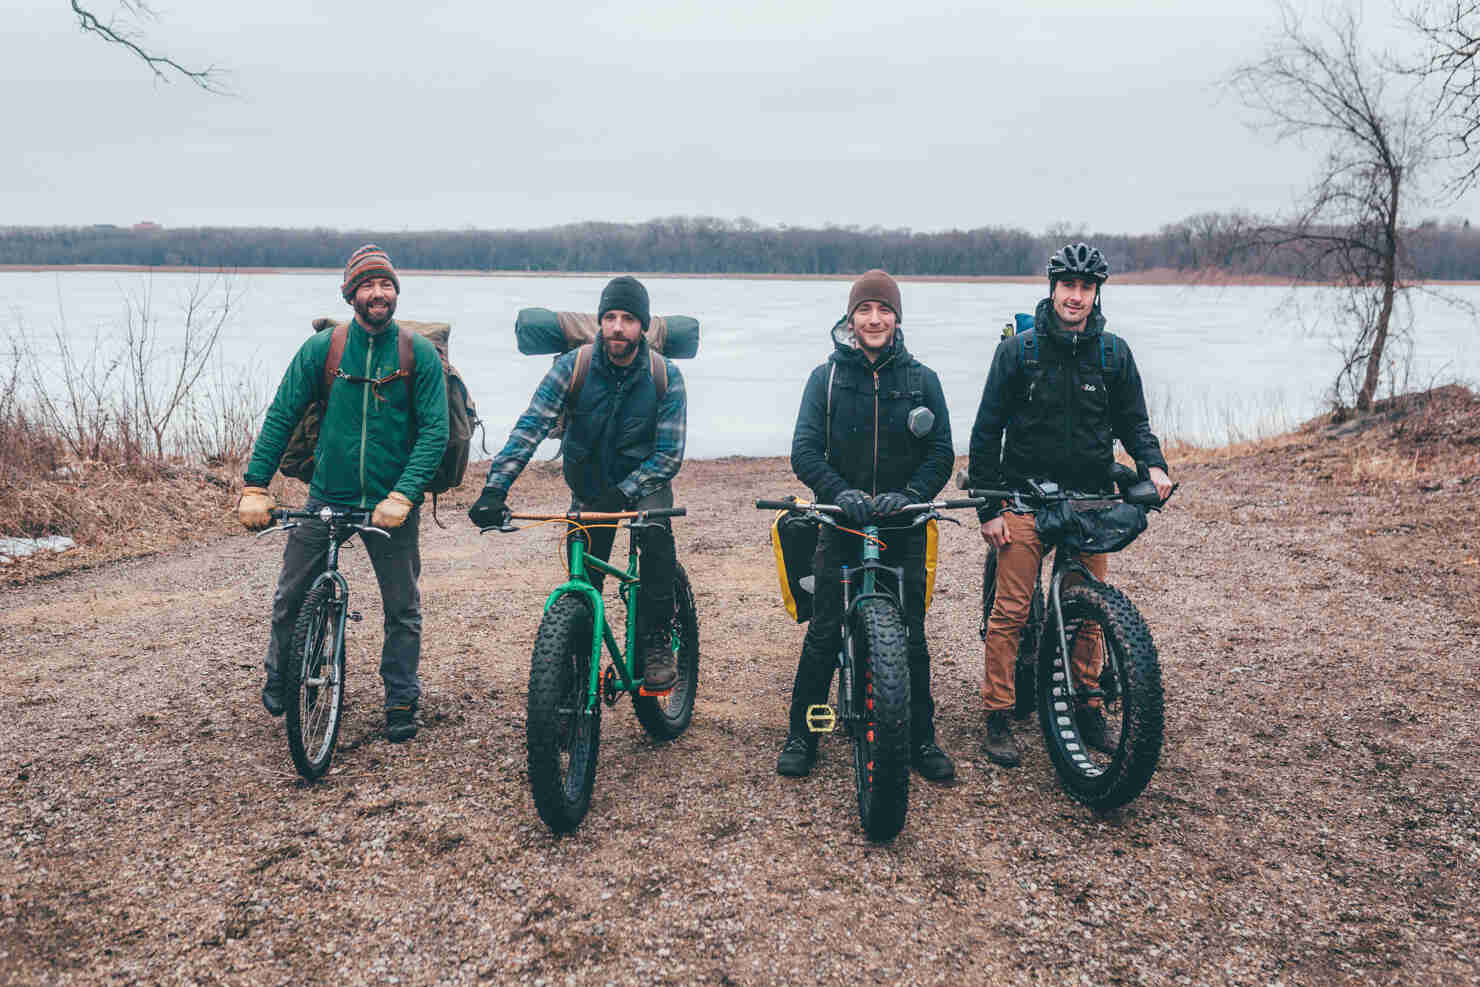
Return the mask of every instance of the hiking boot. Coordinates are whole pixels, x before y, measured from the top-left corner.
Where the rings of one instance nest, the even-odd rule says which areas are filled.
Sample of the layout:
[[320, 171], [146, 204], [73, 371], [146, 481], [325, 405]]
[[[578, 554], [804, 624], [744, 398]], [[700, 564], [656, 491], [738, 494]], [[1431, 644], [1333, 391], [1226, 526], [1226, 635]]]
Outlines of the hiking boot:
[[1119, 731], [1112, 731], [1108, 726], [1102, 709], [1096, 707], [1082, 706], [1076, 710], [1075, 717], [1076, 725], [1081, 739], [1086, 746], [1105, 754], [1112, 754], [1119, 748]]
[[644, 658], [644, 688], [651, 693], [664, 693], [672, 690], [678, 682], [678, 674], [676, 657], [672, 649], [670, 636], [666, 629], [648, 636], [643, 650]]
[[989, 713], [987, 720], [987, 736], [981, 748], [991, 761], [1004, 767], [1017, 767], [1020, 763], [1020, 757], [1010, 723], [1010, 712], [1006, 710], [997, 710]]
[[808, 775], [816, 760], [817, 752], [817, 744], [815, 740], [796, 735], [789, 734], [778, 758], [776, 771], [779, 775], [791, 777], [802, 777]]
[[266, 682], [261, 691], [261, 702], [268, 713], [274, 717], [283, 716], [285, 709], [284, 684], [280, 675], [274, 670], [268, 673]]
[[391, 707], [386, 711], [386, 739], [396, 744], [414, 738], [418, 729], [415, 719], [416, 707], [412, 705], [400, 705]]
[[954, 777], [955, 769], [953, 761], [935, 742], [931, 741], [918, 745], [913, 752], [913, 767], [923, 778], [933, 781], [944, 781]]

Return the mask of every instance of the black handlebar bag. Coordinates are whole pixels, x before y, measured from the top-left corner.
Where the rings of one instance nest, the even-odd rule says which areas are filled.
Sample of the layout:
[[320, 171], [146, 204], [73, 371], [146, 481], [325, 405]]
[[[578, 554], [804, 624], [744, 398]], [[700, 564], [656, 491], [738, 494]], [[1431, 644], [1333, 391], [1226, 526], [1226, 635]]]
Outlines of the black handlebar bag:
[[1148, 527], [1146, 508], [1122, 502], [1074, 501], [1066, 500], [1047, 505], [1036, 513], [1035, 529], [1043, 544], [1094, 554], [1116, 553], [1130, 544]]

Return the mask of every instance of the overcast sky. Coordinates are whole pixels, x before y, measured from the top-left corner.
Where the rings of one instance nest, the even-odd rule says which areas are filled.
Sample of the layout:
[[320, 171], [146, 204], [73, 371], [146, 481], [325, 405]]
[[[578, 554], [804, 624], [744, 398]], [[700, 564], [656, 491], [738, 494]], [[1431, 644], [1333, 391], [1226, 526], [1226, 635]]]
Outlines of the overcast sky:
[[[858, 224], [933, 230], [1007, 224], [1039, 232], [1063, 222], [1102, 232], [1146, 232], [1200, 211], [1281, 210], [1308, 180], [1314, 151], [1278, 146], [1246, 129], [1247, 113], [1216, 84], [1235, 63], [1255, 56], [1278, 22], [1272, 4], [1195, 0], [1018, 0], [971, 7], [925, 0], [774, 0], [605, 3], [351, 0], [155, 0], [159, 20], [146, 28], [151, 45], [189, 65], [214, 64], [229, 73], [230, 96], [153, 82], [141, 61], [78, 31], [67, 0], [0, 0], [0, 85], [7, 116], [0, 166], [0, 225], [159, 222], [167, 226], [238, 225], [398, 229], [535, 227], [582, 220], [637, 221], [676, 214], [750, 218], [764, 224]], [[1369, 1], [1367, 25], [1392, 38], [1392, 6]], [[1426, 212], [1480, 219], [1474, 196]], [[91, 0], [100, 13], [117, 10], [116, 0]]]

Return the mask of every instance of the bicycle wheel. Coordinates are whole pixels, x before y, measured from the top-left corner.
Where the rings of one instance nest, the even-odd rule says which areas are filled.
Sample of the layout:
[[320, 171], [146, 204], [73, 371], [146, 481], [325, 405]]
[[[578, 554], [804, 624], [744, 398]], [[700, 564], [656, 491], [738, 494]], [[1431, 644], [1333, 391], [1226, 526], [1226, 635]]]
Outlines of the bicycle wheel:
[[[1034, 709], [1036, 701], [1035, 689], [1038, 642], [1044, 620], [1044, 600], [1041, 587], [1035, 585], [1029, 615], [1020, 635], [1019, 644], [1014, 670], [1014, 716], [1018, 719], [1027, 718]], [[979, 635], [985, 643], [988, 623], [995, 600], [995, 586], [997, 563], [997, 549], [988, 546], [983, 571], [982, 612], [979, 627]]]
[[285, 724], [291, 756], [298, 771], [306, 779], [313, 780], [322, 776], [330, 765], [341, 721], [345, 676], [344, 642], [341, 634], [343, 601], [337, 597], [335, 584], [325, 581], [315, 586], [305, 598], [294, 626], [286, 680]]
[[594, 785], [600, 730], [600, 702], [588, 711], [592, 647], [592, 616], [587, 600], [570, 593], [557, 599], [546, 613], [537, 632], [531, 662], [527, 712], [528, 774], [534, 801], [539, 815], [556, 834], [575, 830], [588, 810]]
[[[1061, 653], [1056, 627], [1045, 627], [1039, 670], [1038, 708], [1046, 746], [1064, 788], [1076, 800], [1098, 810], [1109, 810], [1128, 803], [1143, 791], [1157, 768], [1163, 739], [1163, 695], [1159, 659], [1150, 632], [1132, 602], [1115, 588], [1104, 585], [1077, 585], [1063, 590], [1062, 598], [1068, 655]], [[1107, 755], [1085, 744], [1064, 687], [1076, 641], [1096, 626], [1103, 634], [1105, 666], [1109, 667], [1116, 688], [1104, 690], [1104, 714], [1109, 730], [1119, 729], [1119, 744]]]
[[891, 601], [877, 598], [862, 600], [853, 611], [851, 631], [855, 659], [854, 708], [860, 719], [853, 724], [854, 761], [860, 818], [867, 837], [877, 843], [893, 839], [903, 827], [908, 806], [909, 777], [910, 693], [906, 630], [899, 610]]
[[674, 612], [670, 621], [669, 640], [677, 663], [678, 679], [672, 691], [664, 696], [645, 696], [633, 693], [634, 710], [644, 729], [655, 739], [661, 741], [671, 740], [681, 735], [691, 722], [698, 682], [699, 645], [698, 620], [691, 587], [682, 565], [676, 563], [674, 579]]

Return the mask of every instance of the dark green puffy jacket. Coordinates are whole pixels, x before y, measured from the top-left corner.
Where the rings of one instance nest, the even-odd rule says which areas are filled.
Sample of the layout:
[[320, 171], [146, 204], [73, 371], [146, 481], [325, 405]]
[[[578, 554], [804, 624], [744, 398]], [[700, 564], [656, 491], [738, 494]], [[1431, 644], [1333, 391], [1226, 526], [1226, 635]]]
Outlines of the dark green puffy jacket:
[[[310, 495], [320, 500], [345, 506], [372, 507], [395, 490], [417, 505], [442, 460], [449, 434], [444, 373], [434, 345], [418, 333], [410, 332], [415, 360], [414, 412], [407, 382], [402, 378], [377, 387], [338, 379], [333, 382], [317, 445]], [[245, 477], [246, 485], [266, 487], [300, 418], [311, 403], [320, 397], [332, 331], [315, 332], [300, 348], [287, 369], [259, 433]], [[340, 367], [345, 374], [378, 379], [399, 370], [398, 333], [405, 331], [394, 322], [373, 336], [352, 319]]]

